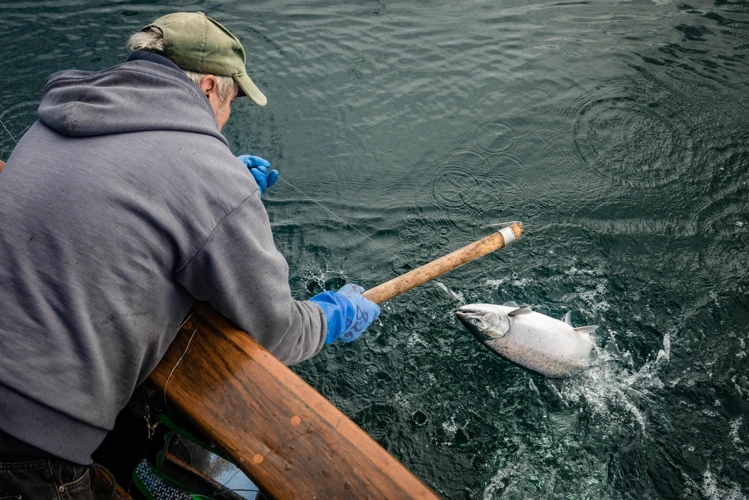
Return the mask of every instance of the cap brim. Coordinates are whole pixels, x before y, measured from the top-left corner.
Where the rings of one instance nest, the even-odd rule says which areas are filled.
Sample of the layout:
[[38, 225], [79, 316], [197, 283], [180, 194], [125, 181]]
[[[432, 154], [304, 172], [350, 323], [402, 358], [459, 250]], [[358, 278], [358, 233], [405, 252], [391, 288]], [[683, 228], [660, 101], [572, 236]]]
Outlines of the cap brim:
[[267, 98], [258, 88], [246, 74], [242, 74], [233, 76], [240, 89], [240, 95], [243, 94], [250, 98], [252, 102], [259, 106], [265, 106], [267, 103]]

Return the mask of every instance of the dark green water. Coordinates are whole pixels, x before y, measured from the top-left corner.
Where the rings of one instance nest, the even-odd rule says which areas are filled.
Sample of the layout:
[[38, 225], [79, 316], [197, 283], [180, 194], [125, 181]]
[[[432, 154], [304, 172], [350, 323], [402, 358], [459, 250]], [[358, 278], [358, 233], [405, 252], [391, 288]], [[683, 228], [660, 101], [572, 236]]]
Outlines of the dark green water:
[[[405, 2], [175, 2], [0, 2], [1, 56], [0, 118], [18, 136], [34, 121], [42, 85], [48, 73], [63, 68], [98, 69], [123, 61], [127, 36], [159, 15], [175, 10], [202, 10], [227, 25], [249, 48], [250, 74], [270, 99], [265, 110], [239, 103], [225, 132], [236, 153], [253, 153], [271, 160], [286, 179], [366, 234], [367, 239], [280, 181], [265, 198], [279, 247], [290, 263], [292, 288], [299, 299], [348, 280], [370, 287], [487, 234], [480, 226], [515, 218], [524, 222], [527, 235], [513, 246], [448, 275], [441, 281], [467, 303], [516, 301], [557, 317], [572, 309], [575, 324], [597, 324], [598, 362], [590, 371], [557, 385], [509, 364], [481, 347], [453, 316], [460, 301], [437, 286], [424, 286], [384, 305], [380, 323], [354, 344], [333, 346], [295, 369], [441, 495], [448, 498], [742, 498], [749, 496], [749, 273], [749, 1], [522, 2], [518, 1]], [[14, 142], [0, 134], [0, 155], [7, 158]]]

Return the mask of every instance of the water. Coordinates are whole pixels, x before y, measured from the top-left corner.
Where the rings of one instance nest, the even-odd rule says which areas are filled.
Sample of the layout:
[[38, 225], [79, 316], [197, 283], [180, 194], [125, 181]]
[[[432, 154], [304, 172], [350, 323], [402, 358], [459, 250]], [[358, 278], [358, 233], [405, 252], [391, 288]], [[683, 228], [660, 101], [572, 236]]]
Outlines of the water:
[[[223, 21], [249, 47], [250, 74], [270, 100], [265, 109], [239, 103], [225, 132], [235, 152], [268, 157], [288, 180], [367, 235], [368, 239], [281, 182], [264, 197], [278, 246], [290, 263], [292, 289], [299, 299], [348, 281], [371, 287], [487, 234], [480, 226], [503, 220], [523, 220], [527, 232], [519, 243], [441, 278], [444, 287], [424, 286], [385, 304], [380, 322], [354, 344], [332, 346], [294, 369], [445, 498], [746, 498], [749, 494], [749, 298], [749, 178], [749, 1], [522, 2], [518, 1], [294, 2], [131, 2], [65, 0], [60, 2], [5, 2], [2, 8], [4, 84], [0, 89], [0, 118], [18, 137], [33, 122], [42, 84], [49, 73], [62, 68], [98, 69], [124, 60], [127, 35], [170, 10], [201, 10]], [[557, 318], [572, 309], [574, 324], [598, 324], [596, 366], [578, 377], [556, 384], [509, 364], [479, 345], [453, 315], [462, 298], [466, 303], [515, 301]], [[0, 155], [8, 156], [14, 142], [0, 133]]]

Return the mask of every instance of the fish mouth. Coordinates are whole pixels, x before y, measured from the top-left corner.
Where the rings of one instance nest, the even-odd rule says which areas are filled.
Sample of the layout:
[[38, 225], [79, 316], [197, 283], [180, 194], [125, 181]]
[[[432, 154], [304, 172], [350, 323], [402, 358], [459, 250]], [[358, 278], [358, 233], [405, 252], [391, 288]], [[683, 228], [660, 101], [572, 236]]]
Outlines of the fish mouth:
[[482, 342], [486, 342], [500, 338], [509, 332], [511, 325], [511, 321], [500, 311], [495, 306], [487, 304], [470, 304], [459, 307], [456, 312], [456, 315], [461, 322], [476, 338]]
[[465, 305], [458, 308], [455, 314], [459, 319], [459, 320], [465, 324], [467, 322], [473, 324], [472, 319], [481, 319], [487, 316], [487, 312], [483, 309], [479, 308], [472, 305]]
[[481, 317], [477, 314], [477, 311], [473, 309], [461, 307], [455, 313], [459, 320], [470, 330], [476, 329], [476, 325], [472, 321], [473, 319]]
[[493, 337], [489, 335], [473, 321], [473, 320], [481, 317], [480, 311], [472, 308], [463, 306], [456, 311], [456, 315], [460, 321], [469, 332], [481, 342], [491, 341]]
[[470, 305], [465, 305], [457, 308], [456, 314], [461, 320], [476, 316], [482, 313], [483, 311], [477, 308]]
[[463, 322], [467, 321], [470, 315], [470, 313], [462, 311], [459, 308], [456, 312], [456, 315], [461, 322]]

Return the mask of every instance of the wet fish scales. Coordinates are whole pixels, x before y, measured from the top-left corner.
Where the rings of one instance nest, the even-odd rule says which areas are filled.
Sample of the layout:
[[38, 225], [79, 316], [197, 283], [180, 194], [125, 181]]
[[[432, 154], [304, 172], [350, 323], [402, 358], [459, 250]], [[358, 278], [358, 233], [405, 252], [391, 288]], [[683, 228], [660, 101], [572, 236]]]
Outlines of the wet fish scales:
[[504, 305], [484, 304], [469, 304], [458, 309], [457, 316], [470, 332], [489, 349], [517, 365], [536, 372], [550, 378], [562, 378], [567, 377], [588, 366], [593, 346], [593, 340], [590, 335], [595, 330], [594, 326], [575, 328], [569, 323], [569, 314], [561, 321], [533, 311], [528, 307], [521, 308], [512, 302]]

